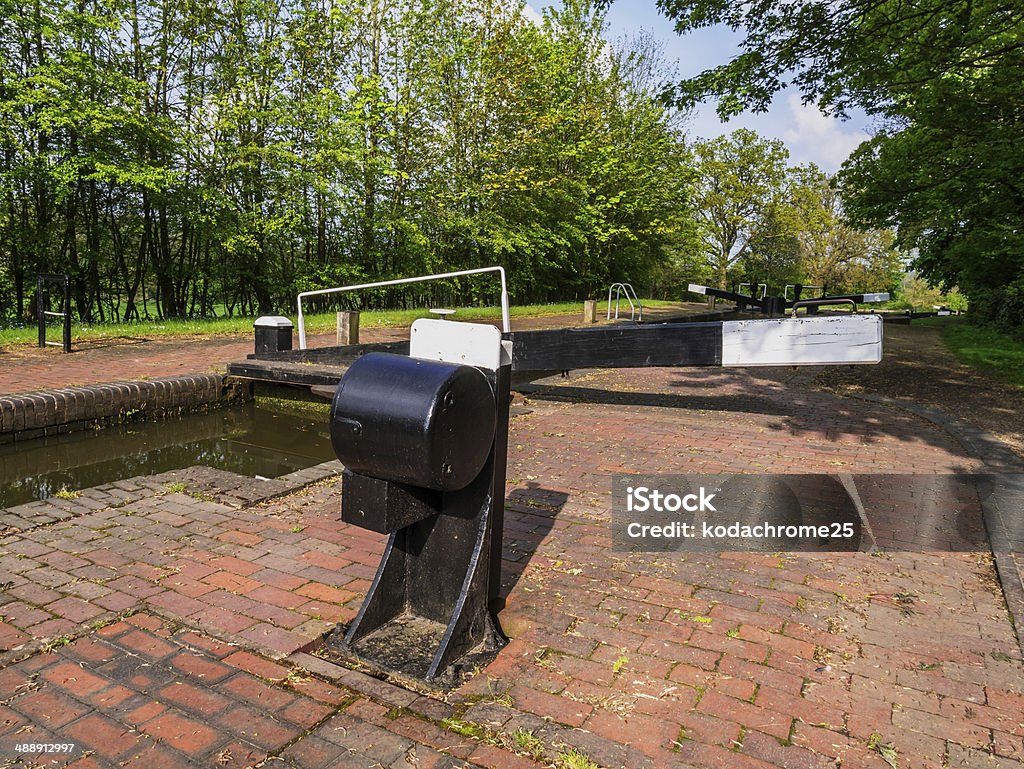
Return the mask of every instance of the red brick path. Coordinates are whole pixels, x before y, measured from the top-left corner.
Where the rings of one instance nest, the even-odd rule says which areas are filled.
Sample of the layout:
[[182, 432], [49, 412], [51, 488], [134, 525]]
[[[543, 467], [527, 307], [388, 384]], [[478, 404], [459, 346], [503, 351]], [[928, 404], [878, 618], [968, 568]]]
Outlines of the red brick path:
[[786, 373], [651, 369], [586, 373], [522, 401], [531, 412], [512, 419], [505, 543], [507, 604], [501, 620], [515, 640], [445, 703], [332, 668], [301, 652], [358, 607], [380, 552], [381, 537], [339, 524], [339, 490], [329, 481], [278, 499], [250, 504], [243, 488], [218, 493], [231, 479], [197, 472], [184, 475], [184, 490], [165, 481], [84, 493], [35, 527], [0, 540], [0, 615], [0, 661], [0, 762], [14, 759], [11, 745], [23, 741], [71, 741], [93, 752], [76, 766], [249, 765], [269, 754], [268, 767], [387, 766], [535, 766], [508, 749], [531, 734], [548, 763], [573, 746], [603, 767], [873, 768], [952, 767], [1007, 769], [1024, 765], [1024, 668], [988, 553], [777, 554], [665, 555], [610, 551], [610, 474], [618, 472], [875, 472], [949, 473], [982, 467], [936, 426], [886, 407], [788, 387]]
[[[252, 334], [240, 336], [197, 337], [193, 339], [159, 337], [86, 341], [76, 343], [72, 353], [65, 354], [57, 348], [39, 348], [20, 345], [0, 352], [0, 395], [116, 381], [135, 380], [205, 372], [224, 372], [227, 363], [242, 360], [253, 351], [254, 340]], [[581, 313], [512, 319], [512, 329], [562, 327], [582, 321]], [[408, 339], [408, 329], [393, 327], [376, 327], [362, 329], [360, 341], [369, 342]], [[308, 336], [308, 347], [321, 347], [335, 344], [334, 333]], [[298, 344], [296, 330], [293, 343]]]

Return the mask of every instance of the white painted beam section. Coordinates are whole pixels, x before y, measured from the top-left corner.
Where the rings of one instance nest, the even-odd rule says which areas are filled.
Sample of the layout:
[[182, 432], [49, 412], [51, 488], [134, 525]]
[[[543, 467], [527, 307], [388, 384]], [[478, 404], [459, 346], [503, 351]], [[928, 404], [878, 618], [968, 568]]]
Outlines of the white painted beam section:
[[507, 354], [503, 349], [500, 330], [487, 323], [470, 323], [447, 320], [420, 319], [413, 322], [410, 339], [410, 357], [431, 360], [443, 361], [497, 370]]
[[722, 322], [722, 366], [826, 365], [835, 364], [876, 364], [882, 359], [882, 318], [871, 313], [845, 316], [806, 317]]

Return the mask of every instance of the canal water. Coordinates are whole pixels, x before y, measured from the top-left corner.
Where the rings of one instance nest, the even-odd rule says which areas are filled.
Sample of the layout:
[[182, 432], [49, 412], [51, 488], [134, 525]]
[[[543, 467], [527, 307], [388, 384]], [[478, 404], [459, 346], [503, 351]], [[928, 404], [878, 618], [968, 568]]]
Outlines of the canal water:
[[140, 475], [148, 475], [199, 464], [254, 477], [271, 478], [336, 458], [331, 448], [326, 414], [311, 412], [308, 417], [285, 413], [252, 402], [211, 412], [149, 422], [139, 422], [21, 442], [0, 447], [0, 509], [49, 497], [64, 488], [70, 490], [86, 488]]

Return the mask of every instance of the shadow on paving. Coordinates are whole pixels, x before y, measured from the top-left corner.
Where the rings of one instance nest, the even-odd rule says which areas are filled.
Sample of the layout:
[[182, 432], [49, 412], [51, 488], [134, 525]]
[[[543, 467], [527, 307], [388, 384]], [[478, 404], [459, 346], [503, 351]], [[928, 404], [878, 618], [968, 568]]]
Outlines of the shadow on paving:
[[[910, 415], [889, 409], [875, 418], [864, 419], [871, 407], [820, 391], [805, 392], [785, 384], [786, 372], [771, 374], [752, 371], [720, 373], [692, 369], [684, 375], [674, 374], [667, 383], [668, 387], [688, 392], [650, 392], [550, 382], [516, 388], [534, 400], [618, 406], [633, 408], [659, 408], [697, 412], [714, 411], [771, 416], [779, 418], [772, 428], [795, 435], [813, 435], [835, 442], [838, 435], [858, 435], [868, 442], [885, 437], [908, 443], [926, 442], [942, 449], [949, 449], [949, 436], [935, 429], [922, 429], [922, 421]], [[642, 369], [628, 377], [631, 384], [643, 380]]]

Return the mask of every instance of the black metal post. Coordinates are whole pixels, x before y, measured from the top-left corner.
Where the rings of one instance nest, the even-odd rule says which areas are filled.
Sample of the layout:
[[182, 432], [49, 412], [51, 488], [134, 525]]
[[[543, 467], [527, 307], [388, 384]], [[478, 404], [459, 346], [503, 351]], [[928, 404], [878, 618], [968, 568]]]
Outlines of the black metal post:
[[63, 350], [66, 354], [71, 352], [71, 314], [70, 291], [70, 282], [68, 276], [64, 274], [64, 294], [63, 311], [64, 315], [63, 322]]
[[39, 273], [37, 277], [37, 308], [38, 330], [38, 347], [47, 347], [46, 334], [46, 318], [49, 312], [49, 303], [44, 289], [45, 283], [50, 282], [60, 283], [63, 289], [62, 298], [62, 313], [55, 313], [62, 316], [62, 341], [60, 345], [65, 353], [71, 353], [71, 318], [70, 283], [68, 275], [61, 274]]
[[[331, 417], [332, 445], [346, 467], [342, 489], [342, 521], [390, 535], [380, 565], [359, 612], [339, 646], [371, 667], [437, 686], [453, 686], [462, 671], [488, 658], [506, 643], [492, 610], [500, 589], [502, 539], [511, 367], [508, 363], [493, 370], [371, 352], [351, 366], [335, 392]], [[380, 403], [379, 394], [384, 382], [393, 389], [386, 404]]]
[[41, 274], [37, 276], [37, 292], [36, 297], [37, 303], [38, 345], [41, 349], [46, 346], [46, 324], [45, 308], [47, 305], [44, 298], [44, 278]]

